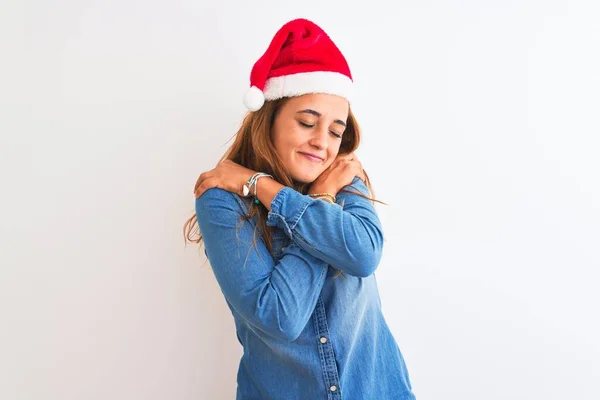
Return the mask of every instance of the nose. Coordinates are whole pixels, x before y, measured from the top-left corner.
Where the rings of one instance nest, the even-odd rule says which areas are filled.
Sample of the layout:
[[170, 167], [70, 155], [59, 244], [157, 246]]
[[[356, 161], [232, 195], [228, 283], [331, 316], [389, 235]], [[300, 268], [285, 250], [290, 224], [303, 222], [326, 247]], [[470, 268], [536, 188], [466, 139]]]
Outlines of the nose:
[[309, 144], [315, 148], [321, 150], [326, 149], [329, 138], [328, 133], [328, 127], [325, 127], [313, 130], [314, 133], [309, 140]]

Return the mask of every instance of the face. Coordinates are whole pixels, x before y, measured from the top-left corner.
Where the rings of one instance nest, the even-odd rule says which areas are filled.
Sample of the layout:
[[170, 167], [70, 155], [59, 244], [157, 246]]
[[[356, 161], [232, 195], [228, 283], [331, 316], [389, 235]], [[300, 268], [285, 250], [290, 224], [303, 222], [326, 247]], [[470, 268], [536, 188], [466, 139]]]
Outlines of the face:
[[345, 129], [349, 110], [349, 104], [347, 100], [338, 96], [326, 94], [308, 94], [302, 96], [292, 97], [280, 108], [274, 122], [272, 130], [272, 140], [278, 154], [295, 181], [306, 183], [313, 182], [322, 172], [330, 166], [337, 156]]

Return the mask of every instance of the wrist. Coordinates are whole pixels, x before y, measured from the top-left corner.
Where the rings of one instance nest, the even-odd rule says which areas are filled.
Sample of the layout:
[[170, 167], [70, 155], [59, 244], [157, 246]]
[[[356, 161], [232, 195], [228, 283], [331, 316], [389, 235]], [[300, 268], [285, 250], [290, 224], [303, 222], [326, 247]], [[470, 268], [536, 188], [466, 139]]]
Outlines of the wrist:
[[333, 198], [325, 195], [318, 195], [320, 196], [316, 196], [312, 197], [311, 195], [312, 198], [326, 201], [327, 202], [333, 204], [335, 204], [335, 202]]
[[322, 199], [327, 201], [331, 203], [335, 203], [336, 201], [336, 196], [333, 194], [329, 192], [321, 192], [319, 193], [309, 193], [308, 196], [309, 196], [316, 199]]
[[254, 185], [256, 184], [257, 176], [261, 173], [249, 169], [243, 174], [244, 181], [240, 185], [241, 188], [240, 193], [243, 197], [248, 197], [253, 195], [255, 191]]
[[335, 196], [338, 194], [338, 189], [331, 186], [316, 186], [310, 188], [307, 193], [308, 195], [312, 195], [322, 193], [329, 193]]

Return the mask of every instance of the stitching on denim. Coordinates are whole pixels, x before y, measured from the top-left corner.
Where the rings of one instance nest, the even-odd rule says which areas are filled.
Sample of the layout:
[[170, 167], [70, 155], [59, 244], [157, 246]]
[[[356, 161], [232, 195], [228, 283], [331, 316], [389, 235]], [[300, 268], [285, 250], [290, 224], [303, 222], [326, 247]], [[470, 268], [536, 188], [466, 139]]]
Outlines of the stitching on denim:
[[298, 212], [297, 216], [294, 219], [291, 228], [292, 230], [295, 229], [296, 225], [298, 224], [299, 220], [303, 215], [308, 207], [309, 206], [315, 201], [317, 201], [318, 200], [311, 199], [307, 199], [305, 204], [302, 209]]

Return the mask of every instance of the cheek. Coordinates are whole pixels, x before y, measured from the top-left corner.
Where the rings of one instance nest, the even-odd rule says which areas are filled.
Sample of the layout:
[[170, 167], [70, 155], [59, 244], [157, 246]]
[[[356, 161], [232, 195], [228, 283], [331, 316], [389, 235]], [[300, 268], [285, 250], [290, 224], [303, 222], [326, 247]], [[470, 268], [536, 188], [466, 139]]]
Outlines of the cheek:
[[293, 156], [293, 154], [298, 147], [297, 143], [292, 139], [294, 138], [288, 135], [284, 136], [275, 137], [274, 141], [273, 141], [275, 149], [280, 157], [284, 160], [290, 160]]
[[334, 159], [338, 156], [341, 142], [340, 144], [339, 140], [338, 143], [332, 145], [330, 153], [329, 152], [330, 161], [333, 162], [333, 158]]
[[276, 130], [273, 131], [272, 136], [272, 141], [275, 148], [277, 152], [280, 156], [285, 156], [285, 152], [288, 146], [287, 143], [287, 139], [283, 133], [281, 133], [286, 131], [279, 126]]
[[276, 147], [288, 147], [293, 140], [297, 133], [293, 124], [286, 120], [280, 119], [275, 121], [273, 128], [272, 134], [272, 138], [273, 142]]
[[289, 153], [293, 152], [297, 149], [303, 147], [303, 139], [301, 134], [300, 134], [292, 128], [283, 131], [285, 132], [285, 136], [279, 138], [279, 145], [282, 151], [286, 151]]

